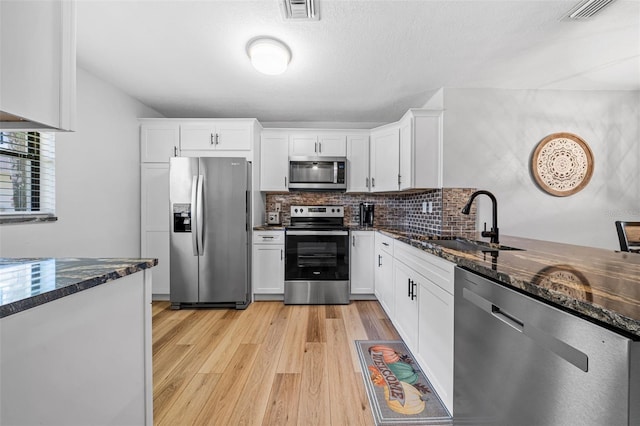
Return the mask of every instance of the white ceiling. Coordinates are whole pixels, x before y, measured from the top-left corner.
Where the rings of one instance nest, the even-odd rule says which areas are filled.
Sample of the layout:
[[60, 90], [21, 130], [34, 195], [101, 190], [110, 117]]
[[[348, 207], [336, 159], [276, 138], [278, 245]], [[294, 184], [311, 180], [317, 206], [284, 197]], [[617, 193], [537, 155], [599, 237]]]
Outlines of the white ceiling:
[[[191, 0], [79, 0], [77, 8], [78, 64], [168, 117], [255, 117], [264, 122], [287, 122], [300, 121], [384, 123], [397, 120], [409, 107], [421, 107], [439, 87], [606, 90], [640, 90], [640, 0], [617, 0], [589, 21], [569, 22], [560, 20], [578, 0], [442, 1], [371, 0], [367, 1], [317, 0], [321, 20], [300, 22], [283, 20], [279, 0], [247, 1]], [[289, 45], [293, 56], [288, 70], [280, 76], [265, 76], [252, 69], [245, 50], [248, 40], [260, 35], [274, 36]]]

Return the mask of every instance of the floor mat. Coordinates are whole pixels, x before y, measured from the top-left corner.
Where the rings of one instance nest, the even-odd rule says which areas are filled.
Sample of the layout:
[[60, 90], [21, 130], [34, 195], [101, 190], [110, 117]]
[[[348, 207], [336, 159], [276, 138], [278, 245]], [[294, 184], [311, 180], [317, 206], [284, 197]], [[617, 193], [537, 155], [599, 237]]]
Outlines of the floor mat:
[[452, 418], [405, 344], [401, 341], [386, 341], [356, 340], [355, 342], [363, 374], [363, 379], [376, 425], [435, 425], [452, 424]]

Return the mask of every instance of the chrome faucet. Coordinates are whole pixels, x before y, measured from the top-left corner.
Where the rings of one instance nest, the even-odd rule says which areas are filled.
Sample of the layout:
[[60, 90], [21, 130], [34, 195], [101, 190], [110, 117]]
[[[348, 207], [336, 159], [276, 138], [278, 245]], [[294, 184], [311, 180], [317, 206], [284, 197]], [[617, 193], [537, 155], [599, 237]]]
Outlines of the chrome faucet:
[[499, 244], [499, 232], [497, 224], [497, 201], [495, 197], [491, 192], [484, 190], [480, 190], [473, 193], [461, 211], [463, 214], [468, 215], [470, 212], [471, 206], [474, 200], [478, 195], [485, 194], [491, 199], [492, 203], [492, 227], [490, 231], [486, 231], [486, 221], [484, 224], [484, 230], [480, 233], [484, 237], [491, 237], [491, 243]]

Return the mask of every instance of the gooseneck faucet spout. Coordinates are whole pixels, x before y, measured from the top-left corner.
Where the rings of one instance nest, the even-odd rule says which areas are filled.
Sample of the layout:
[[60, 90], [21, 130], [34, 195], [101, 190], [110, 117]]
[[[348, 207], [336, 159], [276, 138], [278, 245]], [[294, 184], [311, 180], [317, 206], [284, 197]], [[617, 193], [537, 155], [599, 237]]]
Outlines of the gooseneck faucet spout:
[[495, 197], [491, 192], [484, 190], [480, 190], [473, 193], [461, 211], [463, 214], [468, 215], [470, 212], [471, 206], [474, 200], [477, 196], [482, 194], [486, 195], [491, 199], [492, 203], [492, 227], [490, 231], [486, 231], [486, 222], [483, 230], [480, 234], [484, 237], [491, 237], [491, 243], [499, 244], [499, 232], [497, 222], [497, 201]]

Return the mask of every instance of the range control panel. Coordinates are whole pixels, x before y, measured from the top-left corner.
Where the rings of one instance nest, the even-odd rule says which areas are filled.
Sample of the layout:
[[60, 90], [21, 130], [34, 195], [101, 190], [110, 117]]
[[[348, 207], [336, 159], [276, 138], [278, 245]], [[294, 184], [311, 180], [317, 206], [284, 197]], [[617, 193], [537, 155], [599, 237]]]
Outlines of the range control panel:
[[290, 211], [292, 217], [336, 217], [340, 218], [344, 217], [344, 206], [301, 206], [291, 206]]

